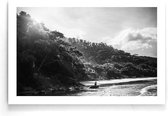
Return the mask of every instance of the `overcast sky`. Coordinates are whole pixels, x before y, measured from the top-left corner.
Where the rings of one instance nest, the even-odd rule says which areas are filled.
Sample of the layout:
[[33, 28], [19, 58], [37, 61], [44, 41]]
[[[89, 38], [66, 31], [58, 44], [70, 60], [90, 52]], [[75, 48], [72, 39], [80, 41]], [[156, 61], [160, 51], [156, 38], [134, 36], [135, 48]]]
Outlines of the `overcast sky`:
[[98, 7], [94, 8], [90, 7], [89, 8], [85, 7], [63, 8], [64, 7], [56, 8], [38, 7], [34, 8], [30, 7], [18, 8], [16, 12], [25, 11], [31, 15], [36, 21], [43, 22], [49, 29], [53, 30], [57, 30], [63, 33], [67, 37], [76, 37], [80, 39], [84, 39], [93, 42], [104, 42], [109, 45], [113, 45], [115, 48], [123, 50], [132, 54], [137, 54], [146, 56], [150, 56], [157, 57], [157, 8], [153, 8], [151, 7], [147, 8], [139, 7], [133, 8], [129, 8], [117, 7], [119, 8], [111, 7]]

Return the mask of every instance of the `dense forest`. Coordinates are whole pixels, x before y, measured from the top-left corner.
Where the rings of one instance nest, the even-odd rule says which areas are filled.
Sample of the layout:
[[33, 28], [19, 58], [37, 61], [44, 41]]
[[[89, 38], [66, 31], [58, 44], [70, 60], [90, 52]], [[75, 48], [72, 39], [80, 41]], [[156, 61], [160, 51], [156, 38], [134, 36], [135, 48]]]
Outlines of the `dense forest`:
[[157, 58], [142, 56], [132, 55], [124, 51], [116, 49], [103, 43], [95, 43], [80, 39], [74, 38], [69, 38], [64, 36], [64, 34], [58, 31], [52, 31], [47, 28], [43, 23], [39, 23], [32, 19], [30, 15], [23, 11], [21, 11], [17, 16], [17, 95], [50, 95], [53, 91], [56, 93], [60, 93], [63, 91], [72, 91], [79, 90], [84, 86], [78, 82], [88, 80], [118, 79], [123, 78], [150, 77], [157, 77]]

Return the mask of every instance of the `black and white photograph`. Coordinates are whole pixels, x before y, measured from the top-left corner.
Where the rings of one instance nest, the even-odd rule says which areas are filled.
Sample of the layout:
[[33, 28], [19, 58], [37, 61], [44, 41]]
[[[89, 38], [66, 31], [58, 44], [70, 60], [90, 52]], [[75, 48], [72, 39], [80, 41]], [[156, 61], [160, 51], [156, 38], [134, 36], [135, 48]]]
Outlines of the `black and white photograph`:
[[16, 17], [17, 42], [16, 40], [17, 48], [16, 54], [17, 58], [17, 72], [16, 81], [17, 88], [16, 92], [17, 96], [157, 96], [157, 7], [17, 7]]
[[0, 116], [63, 116], [112, 116], [110, 115], [119, 116], [167, 116], [168, 112], [168, 108], [166, 102], [168, 97], [167, 80], [168, 64], [167, 60], [168, 56], [168, 52], [167, 47], [168, 43], [167, 38], [168, 0], [2, 0], [0, 3], [1, 14], [0, 23], [0, 80]]

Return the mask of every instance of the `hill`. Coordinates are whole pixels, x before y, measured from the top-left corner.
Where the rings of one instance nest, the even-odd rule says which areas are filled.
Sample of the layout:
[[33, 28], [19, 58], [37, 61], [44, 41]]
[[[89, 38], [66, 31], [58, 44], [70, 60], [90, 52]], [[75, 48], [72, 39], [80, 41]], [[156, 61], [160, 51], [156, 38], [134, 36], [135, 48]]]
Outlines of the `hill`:
[[108, 79], [123, 78], [142, 77], [156, 77], [157, 75], [157, 58], [149, 57], [145, 56], [131, 55], [130, 53], [124, 52], [126, 51], [116, 49], [111, 46], [109, 46], [105, 43], [92, 43], [85, 40], [80, 40], [73, 38], [69, 38], [69, 42], [70, 42], [72, 46], [74, 46], [83, 54], [84, 58], [89, 66], [97, 75], [96, 77], [100, 79]]

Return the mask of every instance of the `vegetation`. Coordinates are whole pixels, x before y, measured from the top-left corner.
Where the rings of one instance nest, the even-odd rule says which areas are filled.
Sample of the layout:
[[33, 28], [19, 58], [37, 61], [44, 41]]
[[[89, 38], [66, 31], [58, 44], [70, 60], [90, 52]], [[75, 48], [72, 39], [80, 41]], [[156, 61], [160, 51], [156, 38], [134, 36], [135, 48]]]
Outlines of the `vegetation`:
[[62, 89], [66, 89], [72, 86], [77, 86], [81, 85], [77, 82], [80, 80], [87, 77], [86, 73], [85, 72], [84, 65], [82, 62], [82, 53], [73, 47], [68, 43], [65, 41], [66, 39], [63, 34], [57, 31], [51, 31], [44, 26], [44, 24], [42, 24], [38, 23], [31, 19], [30, 15], [29, 15], [22, 11], [17, 16], [17, 82], [18, 94], [22, 94], [22, 92], [25, 88], [41, 90], [51, 88]]
[[79, 90], [83, 87], [78, 81], [87, 80], [114, 79], [119, 78], [142, 77], [157, 76], [157, 59], [149, 57], [132, 55], [121, 50], [114, 49], [112, 46], [109, 46], [104, 43], [94, 43], [88, 42], [84, 40], [79, 40], [75, 38], [68, 38], [64, 36], [61, 32], [55, 31], [50, 31], [43, 23], [39, 23], [33, 20], [30, 15], [23, 11], [21, 11], [17, 16], [17, 95], [51, 95], [55, 94], [57, 95], [63, 91], [74, 91]]
[[131, 55], [130, 53], [125, 52], [121, 50], [118, 50], [104, 43], [94, 43], [88, 42], [84, 40], [80, 40], [73, 38], [69, 38], [69, 42], [79, 50], [83, 55], [85, 60], [93, 65], [92, 68], [97, 73], [99, 73], [97, 75], [101, 76], [100, 78], [110, 79], [121, 78], [140, 77], [156, 77], [157, 75], [157, 58], [148, 57], [144, 56]]

